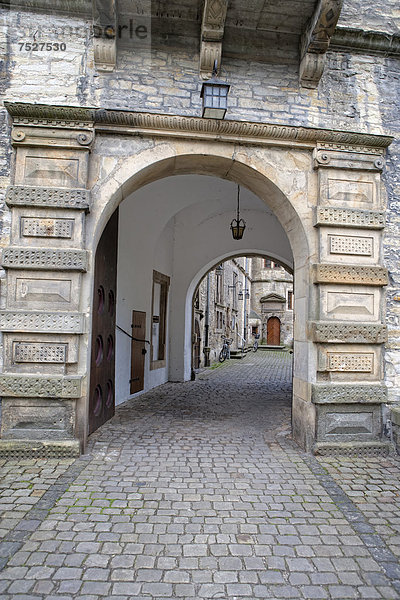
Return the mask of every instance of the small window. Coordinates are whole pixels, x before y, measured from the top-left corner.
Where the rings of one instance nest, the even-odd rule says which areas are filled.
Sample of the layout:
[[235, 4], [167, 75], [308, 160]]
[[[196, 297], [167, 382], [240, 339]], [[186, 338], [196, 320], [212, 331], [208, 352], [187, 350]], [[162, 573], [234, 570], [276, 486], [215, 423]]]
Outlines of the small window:
[[287, 302], [287, 307], [289, 310], [293, 310], [293, 293], [292, 291], [288, 291]]
[[151, 358], [151, 369], [163, 367], [166, 365], [166, 336], [167, 314], [167, 309], [168, 293], [170, 281], [169, 277], [153, 270], [152, 314]]
[[215, 301], [216, 303], [223, 304], [224, 300], [224, 266], [222, 262], [217, 268], [216, 271], [216, 282]]

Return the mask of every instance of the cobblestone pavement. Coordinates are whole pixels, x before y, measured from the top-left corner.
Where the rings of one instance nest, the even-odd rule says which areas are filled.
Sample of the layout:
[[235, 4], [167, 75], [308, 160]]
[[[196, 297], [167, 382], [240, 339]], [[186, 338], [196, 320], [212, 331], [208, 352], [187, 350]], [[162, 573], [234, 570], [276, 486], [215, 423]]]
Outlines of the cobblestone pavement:
[[18, 464], [10, 460], [4, 464], [1, 492], [0, 600], [55, 599], [59, 600], [138, 599], [269, 598], [335, 599], [400, 598], [400, 495], [400, 457], [358, 459], [354, 458], [316, 458], [301, 452], [290, 439], [290, 354], [259, 352], [202, 373], [196, 381], [183, 384], [167, 384], [119, 407], [113, 420], [91, 436], [87, 455], [77, 460], [27, 460]]

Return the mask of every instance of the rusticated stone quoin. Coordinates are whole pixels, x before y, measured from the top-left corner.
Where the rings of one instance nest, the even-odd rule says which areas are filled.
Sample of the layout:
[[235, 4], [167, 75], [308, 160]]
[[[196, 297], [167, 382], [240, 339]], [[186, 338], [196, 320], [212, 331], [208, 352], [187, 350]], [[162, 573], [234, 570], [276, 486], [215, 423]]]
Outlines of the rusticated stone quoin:
[[325, 226], [330, 227], [349, 227], [353, 228], [382, 229], [385, 227], [385, 213], [382, 211], [377, 211], [357, 209], [347, 208], [339, 208], [327, 206], [325, 207], [318, 207], [315, 212], [314, 223], [315, 227]]
[[0, 394], [5, 397], [31, 397], [54, 398], [79, 398], [81, 395], [81, 388], [82, 378], [78, 376], [74, 377], [39, 376], [6, 374], [0, 374]]
[[312, 385], [312, 402], [315, 404], [345, 404], [358, 403], [362, 404], [369, 403], [376, 404], [385, 403], [387, 400], [387, 390], [386, 386], [379, 384], [321, 384], [317, 383]]
[[312, 335], [315, 342], [328, 343], [326, 342], [337, 343], [384, 343], [387, 338], [387, 327], [382, 324], [342, 323], [333, 323], [315, 322], [311, 324]]
[[87, 252], [83, 250], [69, 250], [59, 249], [55, 250], [43, 248], [8, 248], [3, 251], [2, 264], [4, 268], [46, 270], [66, 270], [87, 271]]
[[0, 311], [0, 330], [7, 332], [35, 332], [58, 333], [74, 333], [78, 334], [84, 332], [84, 315], [77, 313], [58, 313], [18, 311]]
[[90, 191], [82, 189], [45, 188], [15, 185], [16, 186], [9, 186], [6, 193], [6, 201], [9, 206], [27, 206], [55, 208], [68, 208], [88, 211], [90, 202]]
[[315, 267], [315, 283], [329, 283], [361, 285], [380, 286], [384, 286], [388, 284], [388, 278], [387, 269], [383, 267], [371, 266], [353, 265], [317, 264]]

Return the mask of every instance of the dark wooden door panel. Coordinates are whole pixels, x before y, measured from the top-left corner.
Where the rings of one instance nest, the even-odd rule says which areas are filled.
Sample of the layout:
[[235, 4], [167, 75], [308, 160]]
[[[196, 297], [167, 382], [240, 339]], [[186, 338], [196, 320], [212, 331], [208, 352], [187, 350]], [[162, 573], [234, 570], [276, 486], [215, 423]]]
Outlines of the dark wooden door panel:
[[146, 313], [141, 311], [132, 311], [132, 337], [137, 339], [132, 339], [131, 344], [131, 368], [130, 393], [133, 394], [144, 389], [144, 378], [145, 358], [146, 350], [145, 346], [146, 324]]
[[115, 412], [115, 346], [116, 304], [117, 258], [118, 230], [118, 209], [110, 219], [103, 233], [98, 245], [95, 258], [92, 330], [89, 411], [89, 435], [113, 416]]
[[197, 320], [195, 320], [194, 342], [193, 347], [193, 358], [194, 366], [195, 370], [200, 368], [201, 358], [201, 352], [200, 354], [201, 347], [200, 328], [199, 324]]

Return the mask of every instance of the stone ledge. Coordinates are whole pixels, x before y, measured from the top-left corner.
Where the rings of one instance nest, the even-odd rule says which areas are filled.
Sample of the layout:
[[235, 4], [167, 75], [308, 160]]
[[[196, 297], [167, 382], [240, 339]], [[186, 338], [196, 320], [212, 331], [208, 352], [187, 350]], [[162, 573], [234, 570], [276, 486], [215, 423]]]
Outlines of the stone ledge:
[[352, 404], [356, 403], [363, 404], [381, 404], [387, 402], [387, 389], [385, 385], [372, 383], [370, 384], [321, 384], [317, 383], [312, 385], [312, 390], [311, 399], [313, 404]]
[[66, 249], [30, 248], [9, 247], [3, 250], [2, 259], [2, 266], [6, 269], [21, 269], [69, 271], [75, 271], [86, 272], [88, 264], [88, 254], [86, 250]]
[[62, 399], [67, 398], [80, 398], [82, 394], [81, 391], [83, 377], [79, 376], [71, 377], [26, 375], [6, 374], [0, 374], [0, 395], [4, 397], [23, 397], [27, 398], [31, 397], [40, 398], [58, 398]]
[[26, 459], [49, 458], [63, 459], [64, 458], [77, 458], [80, 454], [80, 444], [78, 440], [52, 441], [48, 441], [26, 440], [22, 441], [1, 439], [0, 442], [0, 459], [17, 460]]
[[317, 456], [335, 457], [336, 456], [363, 457], [388, 456], [392, 448], [389, 442], [338, 442], [334, 443], [330, 442], [318, 442], [313, 447], [313, 454]]

